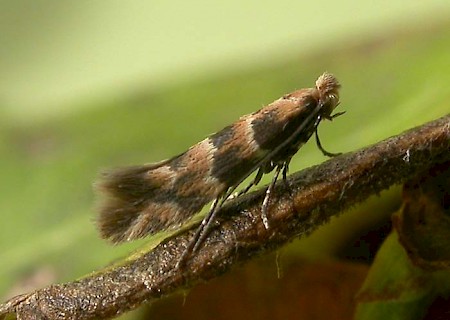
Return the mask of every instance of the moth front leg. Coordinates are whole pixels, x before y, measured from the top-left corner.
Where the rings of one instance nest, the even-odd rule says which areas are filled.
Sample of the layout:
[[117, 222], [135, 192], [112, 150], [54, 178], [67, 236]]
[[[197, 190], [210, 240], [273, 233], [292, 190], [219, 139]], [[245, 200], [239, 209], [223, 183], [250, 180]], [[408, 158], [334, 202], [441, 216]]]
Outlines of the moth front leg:
[[320, 141], [318, 133], [318, 126], [317, 128], [316, 126], [315, 131], [316, 144], [319, 149], [323, 154], [324, 155], [329, 157], [333, 157], [343, 154], [341, 153], [334, 153], [326, 151], [323, 147]]
[[271, 195], [273, 191], [275, 184], [282, 169], [286, 167], [286, 163], [284, 163], [276, 166], [274, 175], [270, 184], [266, 191], [261, 210], [261, 218], [266, 229], [269, 229], [269, 222], [267, 217], [268, 207]]

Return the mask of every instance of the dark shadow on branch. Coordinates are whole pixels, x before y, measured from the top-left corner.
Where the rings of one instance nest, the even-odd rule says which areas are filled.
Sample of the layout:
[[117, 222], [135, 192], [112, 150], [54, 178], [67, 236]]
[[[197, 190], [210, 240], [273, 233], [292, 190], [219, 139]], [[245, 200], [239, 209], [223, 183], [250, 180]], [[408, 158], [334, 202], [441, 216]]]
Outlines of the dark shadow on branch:
[[269, 211], [270, 230], [265, 230], [260, 217], [260, 209], [265, 189], [260, 190], [231, 201], [221, 209], [218, 222], [199, 251], [190, 259], [182, 270], [175, 267], [192, 235], [195, 228], [166, 240], [153, 250], [123, 265], [105, 270], [70, 283], [53, 285], [12, 299], [0, 306], [0, 319], [8, 315], [7, 319], [77, 319], [110, 318], [171, 293], [194, 286], [198, 282], [209, 280], [227, 271], [232, 267], [270, 250], [274, 250], [297, 237], [306, 235], [339, 213], [394, 184], [398, 184], [436, 163], [450, 160], [450, 114], [439, 119], [355, 152], [344, 154], [318, 165], [289, 176], [287, 187], [282, 181], [277, 185]]

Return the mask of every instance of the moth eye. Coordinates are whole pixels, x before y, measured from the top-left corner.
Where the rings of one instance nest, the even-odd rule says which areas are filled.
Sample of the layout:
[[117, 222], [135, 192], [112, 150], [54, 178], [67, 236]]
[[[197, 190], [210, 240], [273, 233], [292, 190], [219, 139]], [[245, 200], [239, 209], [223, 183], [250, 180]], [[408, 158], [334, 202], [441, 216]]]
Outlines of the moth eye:
[[329, 96], [329, 100], [331, 108], [334, 109], [339, 103], [339, 97], [335, 94], [330, 94]]

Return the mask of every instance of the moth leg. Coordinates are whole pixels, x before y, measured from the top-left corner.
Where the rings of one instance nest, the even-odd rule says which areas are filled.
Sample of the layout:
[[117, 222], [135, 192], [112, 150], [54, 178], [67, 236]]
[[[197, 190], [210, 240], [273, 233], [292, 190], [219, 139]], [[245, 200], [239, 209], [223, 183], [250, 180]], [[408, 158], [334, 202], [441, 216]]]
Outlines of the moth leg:
[[283, 170], [282, 175], [284, 184], [286, 189], [288, 190], [289, 194], [291, 197], [292, 199], [292, 191], [289, 184], [287, 180], [287, 175], [289, 170], [289, 166], [291, 159], [290, 157], [289, 159], [284, 162], [283, 166]]
[[323, 148], [319, 138], [318, 131], [318, 126], [316, 126], [315, 129], [315, 134], [316, 142], [317, 146], [322, 153], [326, 156], [330, 157], [334, 157], [339, 155], [343, 153], [332, 153], [327, 151]]
[[288, 186], [287, 181], [287, 176], [289, 169], [289, 163], [290, 165], [291, 158], [289, 158], [289, 159], [285, 161], [283, 165], [283, 169], [282, 176], [286, 186]]
[[219, 202], [220, 200], [220, 206], [223, 202], [223, 197], [222, 199], [219, 197], [214, 200], [208, 213], [204, 218], [201, 223], [197, 229], [193, 237], [190, 241], [187, 247], [183, 253], [177, 265], [178, 268], [183, 265], [188, 257], [193, 253], [198, 250], [199, 247], [205, 239], [212, 222], [214, 220], [216, 213], [220, 207]]
[[286, 166], [283, 164], [281, 165], [277, 165], [274, 175], [270, 184], [266, 191], [265, 198], [264, 198], [261, 210], [261, 217], [264, 225], [266, 229], [269, 229], [269, 224], [267, 216], [268, 206], [270, 197], [274, 187], [275, 183], [277, 180], [282, 168]]
[[217, 213], [220, 209], [224, 203], [231, 195], [235, 188], [234, 187], [227, 190], [224, 194], [219, 196], [214, 200], [208, 213], [203, 219], [200, 225], [197, 229], [192, 240], [189, 243], [182, 255], [179, 262], [177, 263], [177, 267], [183, 266], [187, 258], [193, 253], [197, 251], [206, 238], [210, 231], [212, 223], [215, 219]]
[[245, 188], [237, 193], [235, 197], [241, 196], [242, 195], [248, 192], [252, 187], [257, 185], [260, 181], [264, 173], [264, 171], [262, 167], [260, 167], [255, 177], [249, 185]]
[[318, 124], [319, 124], [322, 117], [326, 119], [331, 121], [335, 118], [340, 116], [346, 113], [346, 111], [342, 111], [334, 114], [330, 116], [327, 116], [323, 115], [318, 117], [316, 122], [315, 125], [315, 133], [316, 143], [318, 147], [325, 156], [332, 157], [339, 155], [343, 153], [332, 153], [325, 150], [322, 145], [319, 138], [318, 133]]

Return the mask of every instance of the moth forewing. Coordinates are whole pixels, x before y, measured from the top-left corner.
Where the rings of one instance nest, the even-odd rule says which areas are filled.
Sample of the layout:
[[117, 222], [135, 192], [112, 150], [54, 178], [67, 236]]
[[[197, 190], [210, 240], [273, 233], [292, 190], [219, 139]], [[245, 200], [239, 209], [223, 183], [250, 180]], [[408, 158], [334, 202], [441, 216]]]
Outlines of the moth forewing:
[[[269, 227], [267, 212], [271, 192], [280, 172], [286, 177], [290, 159], [317, 129], [322, 118], [332, 119], [331, 113], [339, 102], [339, 84], [335, 77], [328, 73], [324, 73], [317, 79], [315, 88], [301, 89], [288, 94], [255, 112], [242, 117], [231, 125], [201, 141], [180, 155], [156, 164], [126, 168], [111, 172], [99, 180], [99, 190], [106, 196], [100, 210], [98, 225], [101, 236], [116, 243], [136, 239], [168, 229], [177, 228], [196, 214], [208, 203], [213, 201], [213, 205], [204, 219], [187, 249], [182, 260], [199, 247], [205, 238], [218, 210], [244, 180], [256, 170], [257, 174], [250, 185], [240, 193], [244, 193], [257, 184], [263, 175], [276, 169], [262, 205], [262, 219], [265, 226]], [[319, 149], [324, 151], [319, 142]]]

